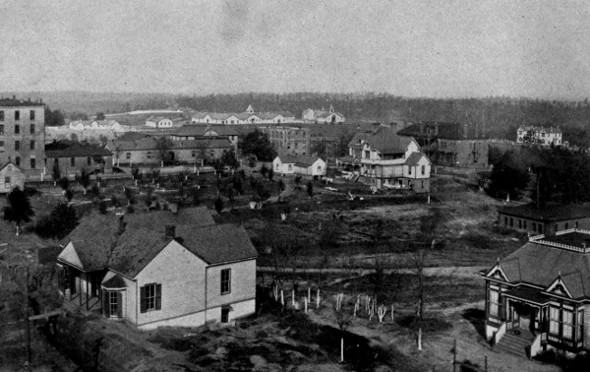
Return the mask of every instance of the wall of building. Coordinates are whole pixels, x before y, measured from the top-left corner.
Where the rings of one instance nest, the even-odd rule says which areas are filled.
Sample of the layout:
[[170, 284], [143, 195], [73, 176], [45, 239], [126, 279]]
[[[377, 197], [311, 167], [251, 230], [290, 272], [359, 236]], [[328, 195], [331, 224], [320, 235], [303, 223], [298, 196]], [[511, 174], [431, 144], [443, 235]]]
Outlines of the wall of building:
[[63, 176], [79, 173], [84, 169], [87, 171], [92, 171], [96, 169], [100, 169], [107, 173], [111, 173], [113, 161], [112, 156], [101, 156], [102, 162], [97, 162], [95, 158], [92, 156], [60, 158], [46, 158], [44, 164], [47, 174], [52, 175], [52, 172], [55, 162], [58, 161], [60, 171]]
[[[256, 259], [238, 262], [230, 264], [208, 267], [207, 270], [207, 308], [213, 308], [224, 305], [255, 299], [256, 295]], [[231, 289], [229, 294], [221, 294], [221, 271], [228, 268], [231, 268]]]
[[590, 217], [583, 218], [569, 219], [549, 223], [533, 219], [512, 216], [499, 212], [498, 224], [503, 227], [516, 230], [530, 232], [534, 234], [555, 234], [555, 232], [573, 228], [577, 228], [586, 230], [590, 230]]
[[487, 141], [483, 140], [453, 140], [439, 139], [437, 146], [438, 148], [434, 157], [437, 164], [449, 166], [482, 168], [488, 167], [489, 163], [489, 145]]
[[270, 141], [279, 154], [294, 155], [310, 155], [310, 131], [306, 128], [278, 128], [269, 128], [268, 131]]
[[[254, 298], [249, 300], [242, 301], [230, 304], [230, 309], [228, 320], [229, 324], [230, 323], [237, 318], [239, 318], [250, 315], [255, 313], [256, 309], [256, 302]], [[209, 308], [206, 313], [206, 322], [221, 322], [222, 305], [214, 308]]]
[[[205, 295], [207, 286], [205, 272], [207, 264], [176, 242], [172, 241], [136, 276], [137, 290], [135, 301], [138, 311], [138, 325], [159, 321], [204, 311], [206, 306]], [[151, 283], [162, 284], [161, 303], [161, 309], [149, 311], [143, 313], [139, 312], [140, 296], [140, 288]]]
[[[3, 112], [4, 120], [0, 120], [0, 125], [4, 129], [0, 131], [0, 165], [4, 164], [10, 160], [16, 165], [25, 171], [31, 169], [31, 159], [35, 159], [35, 165], [34, 169], [43, 169], [45, 135], [44, 128], [45, 123], [44, 112], [44, 106], [0, 106], [0, 112]], [[15, 114], [18, 110], [20, 116], [19, 120], [15, 120]], [[31, 141], [35, 142], [34, 149], [31, 149]], [[19, 145], [19, 149], [17, 151], [15, 143], [18, 141]], [[19, 133], [15, 133], [15, 129], [18, 124]], [[31, 119], [31, 112], [34, 112], [34, 119]], [[31, 133], [31, 125], [34, 125], [33, 133]]]

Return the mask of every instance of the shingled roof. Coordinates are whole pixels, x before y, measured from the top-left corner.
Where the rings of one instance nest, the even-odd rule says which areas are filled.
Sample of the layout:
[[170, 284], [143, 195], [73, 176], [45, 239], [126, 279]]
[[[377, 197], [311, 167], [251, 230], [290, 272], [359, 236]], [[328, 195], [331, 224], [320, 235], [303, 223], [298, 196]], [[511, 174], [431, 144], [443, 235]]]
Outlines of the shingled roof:
[[381, 126], [369, 133], [366, 132], [362, 133], [357, 133], [349, 144], [349, 146], [354, 147], [366, 143], [374, 150], [378, 151], [383, 154], [396, 154], [405, 153], [409, 145], [413, 140], [412, 138], [404, 137], [397, 135], [394, 129], [385, 126]]
[[[133, 278], [148, 264], [174, 239], [180, 244], [210, 265], [240, 261], [255, 258], [257, 253], [244, 229], [229, 225], [213, 225], [213, 221], [206, 208], [194, 208], [187, 210], [182, 210], [175, 216], [168, 212], [152, 212], [141, 215], [126, 217], [128, 221], [124, 231], [117, 237], [116, 233], [120, 220], [109, 216], [93, 215], [86, 219], [70, 234], [69, 241], [73, 246], [73, 250], [64, 249], [58, 260], [70, 263], [79, 259], [82, 271], [93, 271], [107, 268], [128, 277]], [[166, 224], [176, 224], [175, 238], [165, 236]]]
[[499, 262], [499, 267], [506, 276], [509, 282], [515, 284], [528, 284], [548, 288], [556, 279], [560, 277], [574, 299], [590, 298], [590, 254], [583, 253], [531, 241]]
[[111, 152], [95, 144], [85, 144], [77, 142], [67, 141], [60, 141], [51, 143], [45, 145], [45, 154], [47, 158], [64, 158], [77, 157], [108, 156], [112, 156]]
[[540, 221], [552, 222], [559, 221], [590, 217], [590, 206], [557, 204], [549, 204], [541, 208], [537, 208], [533, 203], [521, 206], [513, 207], [503, 207], [498, 209], [499, 213], [517, 217], [525, 218]]

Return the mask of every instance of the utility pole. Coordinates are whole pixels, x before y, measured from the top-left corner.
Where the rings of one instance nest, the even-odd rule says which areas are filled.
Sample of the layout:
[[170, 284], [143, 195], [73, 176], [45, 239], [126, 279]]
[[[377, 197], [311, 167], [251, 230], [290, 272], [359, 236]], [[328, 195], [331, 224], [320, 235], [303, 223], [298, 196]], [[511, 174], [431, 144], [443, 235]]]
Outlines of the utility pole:
[[27, 347], [27, 370], [31, 371], [32, 354], [31, 349], [31, 339], [29, 317], [29, 283], [30, 273], [29, 266], [31, 254], [27, 251], [26, 258], [27, 258], [26, 265], [26, 271], [25, 294], [25, 323], [26, 327]]

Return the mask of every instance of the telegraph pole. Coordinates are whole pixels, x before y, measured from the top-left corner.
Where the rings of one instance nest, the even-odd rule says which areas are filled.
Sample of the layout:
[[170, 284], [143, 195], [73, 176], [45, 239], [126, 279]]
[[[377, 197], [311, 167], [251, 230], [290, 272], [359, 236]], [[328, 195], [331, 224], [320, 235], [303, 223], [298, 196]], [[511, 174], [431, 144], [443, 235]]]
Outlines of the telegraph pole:
[[31, 339], [29, 317], [29, 283], [30, 273], [29, 266], [31, 254], [27, 251], [26, 258], [27, 258], [26, 265], [26, 271], [25, 294], [25, 323], [26, 327], [27, 347], [27, 370], [31, 371], [32, 354], [31, 349]]

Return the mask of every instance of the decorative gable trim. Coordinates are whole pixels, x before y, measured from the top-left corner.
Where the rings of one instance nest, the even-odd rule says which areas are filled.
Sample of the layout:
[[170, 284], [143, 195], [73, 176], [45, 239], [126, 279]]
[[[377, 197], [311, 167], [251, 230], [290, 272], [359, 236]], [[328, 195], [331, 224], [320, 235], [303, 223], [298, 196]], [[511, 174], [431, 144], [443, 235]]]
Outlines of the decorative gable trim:
[[563, 297], [573, 298], [573, 297], [560, 276], [557, 276], [559, 277], [555, 280], [553, 282], [545, 291], [548, 293]]
[[507, 277], [501, 268], [499, 264], [496, 264], [486, 275], [487, 278], [491, 278], [501, 280], [506, 282], [510, 282], [509, 281]]

